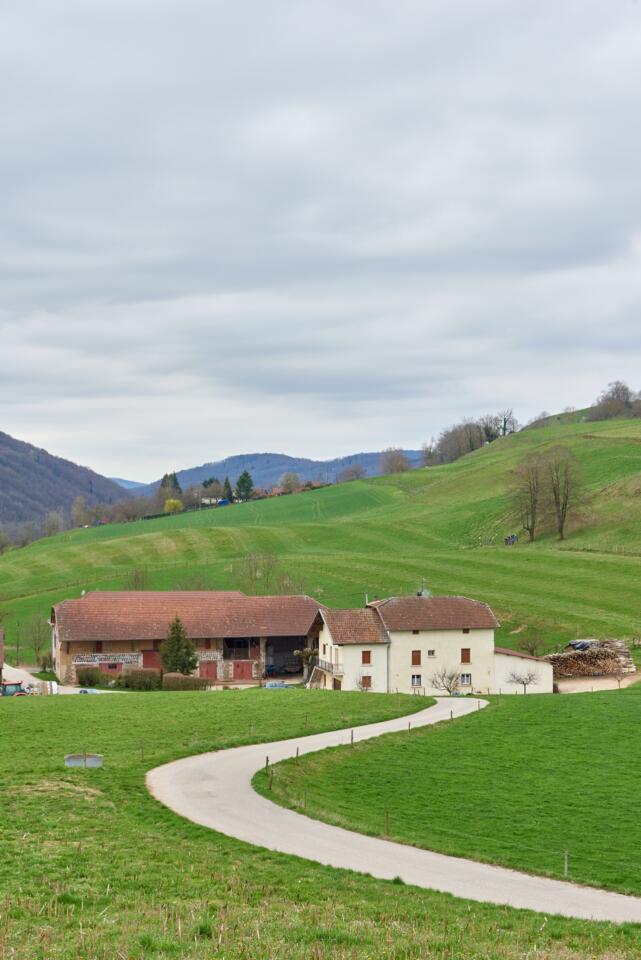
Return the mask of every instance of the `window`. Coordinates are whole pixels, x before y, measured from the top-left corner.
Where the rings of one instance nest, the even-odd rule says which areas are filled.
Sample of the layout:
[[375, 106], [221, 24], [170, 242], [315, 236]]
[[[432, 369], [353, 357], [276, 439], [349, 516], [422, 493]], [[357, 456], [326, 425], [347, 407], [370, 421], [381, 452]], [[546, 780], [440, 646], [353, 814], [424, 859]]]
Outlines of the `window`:
[[367, 689], [371, 688], [371, 679], [372, 681], [371, 675], [362, 675], [361, 677], [360, 684], [362, 688]]
[[95, 644], [95, 653], [101, 653], [103, 649], [103, 642], [101, 641], [96, 641]]
[[371, 651], [367, 650], [363, 650], [362, 653], [362, 664], [365, 665], [371, 664]]
[[472, 681], [471, 674], [467, 673], [460, 674], [460, 682], [462, 686], [466, 686], [471, 685]]
[[470, 632], [470, 628], [463, 628], [462, 631], [463, 634], [469, 634]]
[[422, 675], [418, 674], [413, 674], [411, 677], [411, 683], [412, 687], [422, 687]]
[[471, 648], [461, 648], [461, 663], [471, 663]]
[[419, 630], [417, 629], [413, 629], [412, 632], [412, 634], [417, 635], [419, 634]]
[[327, 646], [324, 642], [322, 649], [323, 651], [323, 656], [326, 656]]
[[108, 665], [108, 669], [111, 670], [117, 670], [118, 668], [118, 664], [116, 663], [109, 663]]
[[427, 655], [429, 657], [435, 657], [435, 650], [429, 650], [428, 648]]
[[421, 665], [421, 650], [413, 650], [411, 654], [411, 663], [414, 667], [414, 665]]

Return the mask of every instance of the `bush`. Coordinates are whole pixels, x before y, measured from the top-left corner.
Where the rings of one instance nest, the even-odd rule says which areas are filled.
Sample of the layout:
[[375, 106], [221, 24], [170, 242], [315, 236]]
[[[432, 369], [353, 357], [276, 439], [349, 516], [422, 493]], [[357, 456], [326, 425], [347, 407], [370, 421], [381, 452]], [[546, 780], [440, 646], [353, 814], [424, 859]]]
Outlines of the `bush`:
[[41, 656], [39, 660], [39, 667], [42, 672], [53, 672], [53, 657], [51, 651], [45, 651]]
[[164, 673], [162, 680], [162, 690], [203, 690], [207, 688], [210, 681], [206, 678], [176, 673]]
[[105, 675], [98, 667], [92, 666], [82, 667], [77, 669], [77, 681], [80, 686], [85, 687], [91, 687], [103, 684], [104, 683]]
[[120, 686], [128, 689], [142, 691], [156, 690], [160, 689], [161, 683], [161, 675], [160, 670], [152, 668], [138, 668], [125, 672], [122, 677]]

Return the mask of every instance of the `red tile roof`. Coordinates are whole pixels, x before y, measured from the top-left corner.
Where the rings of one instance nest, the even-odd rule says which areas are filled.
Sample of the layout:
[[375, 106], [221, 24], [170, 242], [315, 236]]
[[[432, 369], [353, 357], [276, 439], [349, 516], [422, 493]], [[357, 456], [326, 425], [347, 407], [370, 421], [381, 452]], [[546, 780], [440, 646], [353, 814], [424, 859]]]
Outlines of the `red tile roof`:
[[166, 636], [169, 624], [178, 615], [192, 639], [274, 636], [306, 636], [314, 623], [321, 605], [308, 596], [249, 597], [237, 592], [92, 592], [80, 599], [64, 601], [54, 607], [52, 615], [56, 625], [60, 642], [161, 640]]
[[375, 610], [368, 608], [342, 610], [338, 609], [324, 609], [321, 615], [328, 627], [334, 644], [371, 644], [388, 642], [389, 638], [378, 614]]
[[370, 602], [369, 606], [378, 612], [388, 630], [393, 632], [410, 630], [489, 629], [494, 629], [499, 625], [488, 604], [458, 596], [409, 596]]
[[501, 654], [518, 658], [546, 662], [550, 662], [544, 657], [539, 657], [508, 648], [495, 647], [494, 652], [497, 654]]

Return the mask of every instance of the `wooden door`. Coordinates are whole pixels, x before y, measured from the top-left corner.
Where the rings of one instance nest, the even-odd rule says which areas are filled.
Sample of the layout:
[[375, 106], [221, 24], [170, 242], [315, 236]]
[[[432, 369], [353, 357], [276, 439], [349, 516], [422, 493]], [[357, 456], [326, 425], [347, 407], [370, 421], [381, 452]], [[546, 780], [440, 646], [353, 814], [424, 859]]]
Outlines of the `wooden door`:
[[251, 660], [233, 660], [233, 677], [234, 681], [243, 682], [251, 682], [253, 679], [253, 673], [252, 668], [253, 664]]

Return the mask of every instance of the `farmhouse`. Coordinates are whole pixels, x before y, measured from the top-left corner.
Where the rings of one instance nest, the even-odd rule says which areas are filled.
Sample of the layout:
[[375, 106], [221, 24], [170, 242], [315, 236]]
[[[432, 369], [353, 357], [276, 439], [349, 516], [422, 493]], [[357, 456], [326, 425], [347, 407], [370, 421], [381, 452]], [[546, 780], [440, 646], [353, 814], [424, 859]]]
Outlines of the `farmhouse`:
[[320, 621], [318, 602], [306, 596], [249, 597], [239, 592], [190, 591], [164, 592], [141, 591], [137, 592], [91, 592], [79, 599], [66, 600], [53, 607], [51, 618], [54, 668], [60, 679], [70, 683], [75, 682], [78, 668], [95, 666], [114, 677], [127, 667], [160, 667], [160, 644], [167, 634], [169, 625], [178, 615], [195, 645], [199, 659], [199, 674], [215, 682], [250, 683], [258, 681], [266, 674], [295, 674], [302, 671], [302, 663], [294, 654], [294, 650], [316, 645]]
[[521, 692], [525, 684], [516, 677], [530, 677], [524, 687], [530, 692], [552, 692], [552, 666], [547, 661], [494, 646], [495, 616], [486, 604], [461, 597], [414, 596], [376, 600], [359, 609], [331, 609], [306, 596], [247, 596], [238, 591], [96, 592], [54, 605], [51, 616], [54, 668], [62, 681], [73, 684], [81, 667], [93, 666], [114, 677], [128, 668], [160, 666], [160, 646], [172, 621], [179, 616], [197, 650], [199, 675], [217, 683], [257, 683], [266, 676], [302, 674], [303, 664], [295, 652], [307, 647], [316, 651], [309, 685], [326, 689], [395, 691], [429, 694], [444, 692], [438, 676], [454, 676], [459, 692]]
[[552, 666], [547, 661], [495, 646], [494, 631], [498, 624], [490, 608], [485, 603], [461, 597], [437, 597], [418, 595], [370, 602], [365, 608], [348, 610], [320, 609], [319, 655], [311, 679], [311, 685], [323, 688], [430, 694], [443, 693], [443, 678], [452, 686], [452, 677], [460, 692], [496, 693], [553, 692]]

